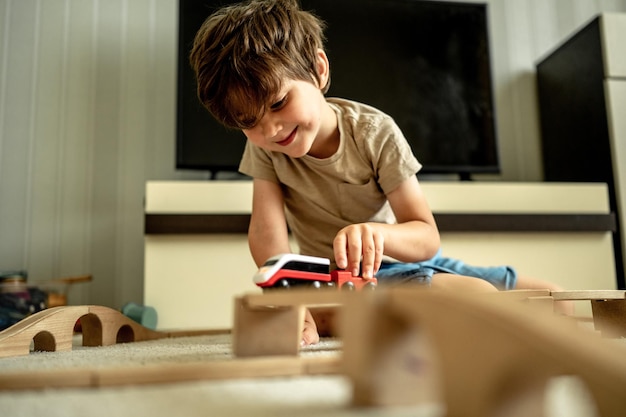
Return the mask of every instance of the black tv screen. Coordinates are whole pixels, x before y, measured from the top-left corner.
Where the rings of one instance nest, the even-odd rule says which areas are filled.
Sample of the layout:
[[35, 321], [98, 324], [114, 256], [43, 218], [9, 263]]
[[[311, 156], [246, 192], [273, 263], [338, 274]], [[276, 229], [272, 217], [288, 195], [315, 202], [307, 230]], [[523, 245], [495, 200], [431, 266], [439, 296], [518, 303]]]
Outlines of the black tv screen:
[[[313, 12], [326, 22], [326, 48], [331, 68], [331, 87], [327, 95], [351, 99], [372, 105], [391, 115], [403, 131], [417, 158], [424, 165], [422, 173], [457, 174], [466, 177], [473, 173], [499, 173], [491, 72], [487, 8], [485, 4], [422, 0], [301, 0], [302, 8]], [[182, 169], [205, 170], [214, 174], [221, 171], [236, 171], [244, 148], [245, 138], [241, 132], [224, 128], [216, 122], [197, 100], [194, 74], [188, 62], [188, 55], [196, 32], [208, 15], [218, 7], [235, 2], [226, 0], [179, 0], [178, 104], [177, 113], [176, 168]]]

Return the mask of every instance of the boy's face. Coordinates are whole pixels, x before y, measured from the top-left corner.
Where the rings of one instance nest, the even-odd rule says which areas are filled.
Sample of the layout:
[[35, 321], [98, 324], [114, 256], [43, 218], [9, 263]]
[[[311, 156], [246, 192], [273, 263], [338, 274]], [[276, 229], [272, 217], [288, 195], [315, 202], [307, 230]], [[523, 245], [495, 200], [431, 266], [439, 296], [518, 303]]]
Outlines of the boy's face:
[[243, 132], [249, 141], [258, 146], [269, 151], [284, 153], [294, 158], [302, 157], [310, 151], [321, 130], [324, 120], [326, 102], [320, 88], [311, 82], [296, 80], [285, 80], [281, 92], [273, 101], [257, 125], [249, 129], [243, 129]]

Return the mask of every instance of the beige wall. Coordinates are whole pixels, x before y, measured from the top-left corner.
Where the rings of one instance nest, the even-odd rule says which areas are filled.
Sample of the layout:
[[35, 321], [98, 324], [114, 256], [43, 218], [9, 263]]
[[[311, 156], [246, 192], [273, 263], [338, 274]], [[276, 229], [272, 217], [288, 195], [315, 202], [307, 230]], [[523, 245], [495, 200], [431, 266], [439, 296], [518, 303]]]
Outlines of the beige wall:
[[[204, 174], [175, 171], [174, 164], [175, 103], [175, 66], [177, 6], [176, 0], [0, 0], [0, 269], [27, 268], [33, 282], [72, 274], [93, 273], [95, 282], [74, 288], [69, 298], [76, 303], [93, 303], [118, 307], [128, 301], [142, 302], [143, 272], [143, 200], [145, 180], [202, 179]], [[492, 0], [490, 8], [498, 126], [503, 173], [499, 178], [511, 181], [541, 180], [538, 127], [534, 79], [534, 63], [569, 33], [601, 11], [626, 11], [626, 0]]]

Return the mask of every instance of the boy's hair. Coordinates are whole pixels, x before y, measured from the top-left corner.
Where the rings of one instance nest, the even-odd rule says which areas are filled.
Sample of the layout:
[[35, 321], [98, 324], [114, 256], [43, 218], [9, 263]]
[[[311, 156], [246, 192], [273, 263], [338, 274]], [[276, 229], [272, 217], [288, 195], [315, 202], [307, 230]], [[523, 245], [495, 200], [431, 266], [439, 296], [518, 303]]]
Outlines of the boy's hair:
[[[207, 18], [196, 35], [190, 56], [190, 62], [196, 74], [198, 96], [201, 102], [217, 120], [226, 126], [243, 129], [251, 128], [257, 124], [273, 100], [277, 100], [285, 78], [312, 82], [322, 85], [316, 66], [318, 50], [323, 48], [324, 34], [324, 23], [311, 13], [301, 10], [296, 0], [252, 0], [222, 8]], [[330, 82], [328, 80], [322, 91], [326, 93]]]

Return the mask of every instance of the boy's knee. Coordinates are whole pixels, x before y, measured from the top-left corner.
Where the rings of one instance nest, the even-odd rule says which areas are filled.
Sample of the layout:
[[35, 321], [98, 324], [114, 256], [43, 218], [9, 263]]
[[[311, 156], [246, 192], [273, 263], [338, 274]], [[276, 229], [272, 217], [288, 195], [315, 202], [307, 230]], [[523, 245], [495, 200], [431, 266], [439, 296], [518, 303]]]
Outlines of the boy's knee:
[[494, 285], [487, 281], [479, 278], [466, 276], [443, 273], [439, 273], [432, 276], [431, 288], [459, 291], [476, 292], [497, 292], [498, 290]]
[[467, 278], [474, 280], [473, 285], [474, 289], [478, 292], [497, 292], [499, 291], [497, 287], [490, 282], [486, 280], [478, 278], [470, 277]]

